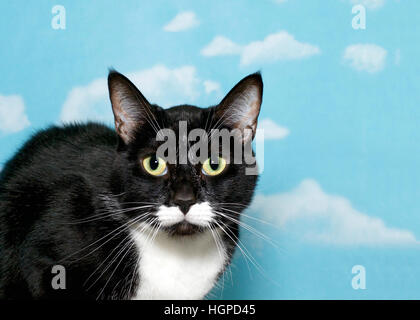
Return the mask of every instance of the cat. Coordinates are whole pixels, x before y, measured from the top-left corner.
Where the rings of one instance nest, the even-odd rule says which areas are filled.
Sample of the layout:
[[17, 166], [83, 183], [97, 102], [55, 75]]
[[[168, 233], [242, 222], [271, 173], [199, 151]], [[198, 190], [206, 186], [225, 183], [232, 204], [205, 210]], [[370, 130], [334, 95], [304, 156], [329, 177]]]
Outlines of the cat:
[[240, 213], [251, 203], [259, 175], [246, 175], [247, 163], [226, 162], [221, 156], [215, 161], [192, 164], [169, 163], [157, 154], [157, 149], [164, 142], [157, 139], [158, 129], [165, 128], [178, 132], [180, 122], [185, 120], [189, 131], [199, 128], [207, 130], [221, 128], [243, 132], [249, 128], [252, 135], [243, 135], [242, 144], [253, 140], [262, 103], [263, 83], [260, 73], [251, 74], [243, 79], [215, 106], [204, 108], [188, 105], [182, 105], [164, 109], [149, 102], [128, 78], [114, 70], [109, 70], [108, 87], [115, 123], [115, 130], [99, 123], [71, 124], [53, 126], [34, 134], [6, 164], [0, 175], [0, 299], [202, 299], [207, 296], [230, 263], [238, 242]]

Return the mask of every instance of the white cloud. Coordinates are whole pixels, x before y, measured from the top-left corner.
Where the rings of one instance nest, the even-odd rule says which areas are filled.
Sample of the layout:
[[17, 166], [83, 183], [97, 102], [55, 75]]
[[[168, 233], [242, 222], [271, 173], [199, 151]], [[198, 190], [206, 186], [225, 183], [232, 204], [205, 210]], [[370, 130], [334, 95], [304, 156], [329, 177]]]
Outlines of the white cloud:
[[203, 83], [205, 90], [206, 94], [210, 94], [214, 92], [215, 93], [219, 93], [221, 92], [221, 88], [220, 83], [214, 81], [208, 80], [207, 80], [203, 82]]
[[168, 32], [175, 32], [184, 31], [190, 29], [199, 25], [199, 21], [196, 16], [194, 12], [190, 11], [186, 11], [178, 14], [167, 24], [165, 25], [163, 29]]
[[241, 57], [241, 64], [246, 65], [257, 62], [267, 62], [279, 60], [287, 60], [300, 59], [320, 53], [320, 49], [317, 47], [310, 44], [298, 42], [295, 38], [287, 32], [283, 31], [278, 33], [269, 35], [262, 41], [256, 41], [249, 44], [245, 47]]
[[241, 46], [235, 43], [229, 39], [225, 37], [221, 36], [216, 36], [208, 45], [201, 50], [202, 55], [210, 57], [214, 56], [227, 55], [236, 55], [241, 53], [243, 49]]
[[68, 94], [61, 111], [60, 120], [64, 122], [94, 120], [106, 122], [112, 120], [112, 113], [107, 102], [107, 86], [105, 77], [92, 81], [89, 85], [73, 88]]
[[214, 38], [206, 47], [202, 49], [201, 53], [205, 56], [236, 55], [240, 55], [240, 60], [242, 65], [247, 65], [257, 63], [261, 63], [272, 62], [280, 60], [292, 60], [306, 58], [320, 53], [320, 49], [316, 46], [310, 44], [297, 41], [292, 35], [285, 31], [281, 31], [277, 33], [268, 35], [263, 41], [255, 41], [243, 46], [237, 44], [225, 37], [219, 36]]
[[419, 243], [411, 231], [388, 227], [381, 219], [369, 216], [355, 209], [347, 199], [343, 197], [326, 193], [316, 181], [307, 179], [301, 182], [295, 189], [290, 192], [267, 196], [263, 195], [256, 196], [251, 210], [259, 213], [266, 219], [270, 220], [305, 241], [336, 245], [358, 246], [399, 245], [411, 245]]
[[264, 131], [264, 139], [267, 140], [273, 140], [282, 139], [289, 135], [290, 132], [289, 129], [280, 126], [270, 119], [264, 119], [260, 121], [259, 120], [258, 127], [259, 129], [263, 129]]
[[373, 44], [355, 44], [347, 47], [344, 52], [343, 58], [350, 66], [359, 71], [366, 71], [370, 73], [374, 73], [382, 70], [385, 66], [386, 59], [387, 55], [387, 51], [383, 48], [377, 45]]
[[15, 133], [20, 131], [31, 125], [25, 112], [25, 106], [22, 97], [15, 95], [6, 96], [0, 95], [0, 131], [4, 133]]
[[353, 5], [355, 5], [360, 4], [364, 6], [368, 9], [372, 9], [372, 10], [381, 8], [385, 3], [385, 0], [350, 0]]
[[[130, 80], [136, 85], [150, 102], [159, 104], [163, 107], [192, 102], [201, 94], [205, 86], [198, 76], [195, 67], [191, 66], [182, 66], [178, 68], [171, 69], [163, 65], [157, 65], [151, 68], [135, 72], [127, 75]], [[108, 97], [107, 80], [104, 78], [99, 78], [84, 86], [73, 88], [69, 93], [66, 100], [63, 105], [60, 120], [64, 122], [94, 120], [107, 122], [111, 123], [113, 118]]]

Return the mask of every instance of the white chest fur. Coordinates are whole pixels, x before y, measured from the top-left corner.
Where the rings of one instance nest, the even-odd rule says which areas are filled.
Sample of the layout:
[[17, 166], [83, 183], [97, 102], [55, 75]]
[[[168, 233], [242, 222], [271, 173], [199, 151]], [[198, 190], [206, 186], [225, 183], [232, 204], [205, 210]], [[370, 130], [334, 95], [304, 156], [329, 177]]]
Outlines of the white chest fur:
[[140, 282], [135, 299], [202, 299], [211, 289], [214, 286], [217, 276], [224, 266], [227, 257], [225, 248], [223, 246], [219, 251], [211, 232], [207, 231], [198, 235], [174, 238], [169, 236], [163, 232], [159, 232], [156, 236], [153, 241], [149, 241], [151, 231], [133, 232], [133, 236], [139, 253], [139, 261], [138, 270], [140, 278]]

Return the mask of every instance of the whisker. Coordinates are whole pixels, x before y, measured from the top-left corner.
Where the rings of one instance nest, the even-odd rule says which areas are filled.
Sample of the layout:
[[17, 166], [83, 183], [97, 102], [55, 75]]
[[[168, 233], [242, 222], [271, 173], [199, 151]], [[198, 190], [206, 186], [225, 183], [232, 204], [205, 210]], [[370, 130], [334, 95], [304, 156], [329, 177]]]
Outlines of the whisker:
[[[247, 252], [250, 258], [251, 263], [259, 270], [262, 275], [265, 275], [266, 273], [264, 269], [261, 266], [256, 260], [251, 253], [246, 247], [240, 239], [230, 231], [226, 224], [225, 224], [221, 221], [219, 221], [220, 223], [226, 227], [226, 228], [232, 235], [237, 241], [238, 248], [241, 244], [243, 248], [246, 252]], [[235, 241], [227, 234], [229, 233], [225, 233], [232, 239], [230, 240]], [[223, 227], [222, 230], [224, 230]]]
[[[208, 225], [207, 225], [210, 231], [215, 242], [216, 247], [220, 258], [223, 262], [224, 258], [222, 252], [223, 251], [222, 246], [220, 242], [220, 238], [217, 238], [217, 234], [216, 233], [213, 229], [209, 223]], [[222, 281], [221, 296], [222, 296], [225, 285], [224, 283], [225, 279], [224, 278], [224, 273], [226, 272], [223, 272], [222, 275]]]
[[247, 205], [246, 205], [238, 203], [230, 203], [228, 202], [224, 203], [222, 202], [217, 204], [222, 205], [226, 205], [237, 206], [245, 208], [249, 206]]
[[123, 193], [115, 194], [110, 193], [104, 194], [99, 194], [98, 197], [119, 197], [127, 193], [125, 192], [121, 192]]
[[[135, 244], [135, 241], [131, 241], [133, 242], [127, 242], [124, 246], [119, 252], [116, 256], [108, 265], [108, 266], [100, 276], [98, 279], [103, 275], [106, 271], [117, 259], [125, 250], [125, 252], [124, 254], [114, 269], [110, 276], [109, 276], [107, 281], [102, 289], [99, 293], [97, 297], [97, 299], [101, 296], [107, 285], [116, 271], [123, 260], [130, 250]], [[156, 221], [158, 219], [156, 218], [152, 221]], [[139, 226], [135, 229], [138, 230]]]
[[[226, 224], [221, 221], [218, 221], [227, 228], [227, 232], [228, 230], [237, 241], [236, 243], [239, 249], [241, 244], [242, 245], [244, 250], [248, 253], [251, 259], [250, 261], [257, 269], [263, 277], [271, 282], [277, 286], [279, 286], [279, 284], [268, 275], [264, 269], [257, 261], [239, 238], [230, 230]], [[229, 235], [224, 228], [221, 227], [221, 228], [230, 239], [235, 242], [235, 240], [231, 237]], [[214, 223], [218, 224], [215, 220]]]
[[[89, 280], [101, 267], [109, 258], [119, 247], [119, 245], [125, 241], [127, 239], [131, 237], [131, 236], [130, 232], [125, 238], [120, 241], [120, 242], [111, 252], [102, 262], [89, 276], [85, 281], [83, 285], [84, 287], [88, 282]], [[106, 272], [107, 269], [105, 269], [101, 274], [96, 280], [96, 281], [91, 284], [87, 289], [88, 290], [97, 282], [104, 272]], [[150, 219], [150, 218], [151, 217], [147, 218], [146, 222]], [[112, 260], [111, 263], [113, 262]], [[137, 231], [137, 228], [136, 229]]]
[[124, 231], [132, 225], [144, 218], [143, 216], [138, 216], [126, 222], [104, 236], [85, 247], [62, 259], [58, 262], [62, 262], [79, 253], [87, 249], [93, 245], [104, 239], [108, 237], [119, 230], [119, 232], [115, 234], [114, 235], [99, 246], [85, 255], [75, 260], [74, 262], [76, 262], [82, 259], [96, 251], [111, 240]]
[[[224, 210], [235, 214], [242, 217], [242, 216], [258, 222], [259, 222], [263, 224], [268, 225], [278, 230], [281, 229], [276, 225], [274, 224], [264, 220], [257, 218], [253, 217], [242, 212], [240, 213], [236, 211], [222, 207], [221, 206], [221, 210]], [[228, 214], [227, 212], [226, 214]]]
[[252, 233], [262, 239], [266, 241], [276, 248], [278, 248], [278, 244], [277, 244], [267, 236], [262, 233], [251, 226], [239, 220], [225, 214], [221, 212], [217, 211], [215, 212], [217, 213], [229, 220], [235, 223], [236, 223], [248, 231]]
[[61, 223], [67, 225], [72, 225], [90, 222], [100, 220], [113, 216], [119, 216], [123, 213], [125, 213], [142, 209], [153, 207], [154, 206], [142, 206], [140, 207], [136, 207], [124, 209], [114, 210], [110, 210], [106, 212], [103, 212], [99, 214], [89, 217], [73, 221], [74, 222], [69, 222]]
[[[249, 260], [252, 264], [252, 261], [248, 255], [244, 250], [239, 243], [232, 238], [220, 224], [216, 221], [213, 222], [229, 237], [238, 248], [242, 254], [246, 262], [250, 277], [252, 280], [252, 275], [250, 267], [248, 262]], [[223, 221], [218, 221], [221, 223], [227, 227], [226, 225], [221, 222]], [[236, 236], [235, 238], [239, 240]]]

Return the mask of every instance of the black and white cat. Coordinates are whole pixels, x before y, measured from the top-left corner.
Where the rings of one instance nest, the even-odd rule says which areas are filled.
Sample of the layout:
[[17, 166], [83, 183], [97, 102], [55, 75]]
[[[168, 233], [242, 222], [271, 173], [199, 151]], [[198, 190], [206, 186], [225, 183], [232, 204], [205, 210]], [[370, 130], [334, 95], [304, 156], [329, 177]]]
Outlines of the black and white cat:
[[[109, 91], [114, 115], [116, 132], [101, 124], [93, 123], [55, 126], [37, 133], [6, 164], [0, 176], [0, 299], [202, 299], [207, 295], [230, 262], [238, 241], [240, 213], [251, 203], [258, 176], [245, 174], [246, 162], [236, 163], [220, 158], [216, 161], [193, 164], [168, 163], [157, 155], [157, 148], [163, 143], [156, 138], [157, 129], [166, 128], [178, 132], [180, 121], [187, 121], [188, 131], [202, 127], [208, 132], [215, 128], [255, 130], [262, 100], [263, 84], [259, 73], [252, 74], [240, 81], [217, 106], [206, 108], [184, 105], [165, 109], [150, 103], [128, 79], [115, 71], [111, 71], [108, 78]], [[65, 289], [54, 289], [52, 285], [52, 268], [58, 264], [65, 269]], [[253, 134], [243, 138], [252, 139]]]

